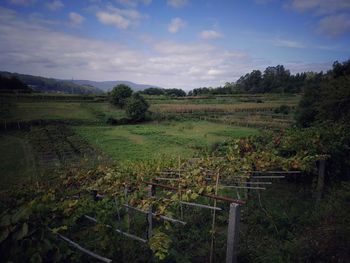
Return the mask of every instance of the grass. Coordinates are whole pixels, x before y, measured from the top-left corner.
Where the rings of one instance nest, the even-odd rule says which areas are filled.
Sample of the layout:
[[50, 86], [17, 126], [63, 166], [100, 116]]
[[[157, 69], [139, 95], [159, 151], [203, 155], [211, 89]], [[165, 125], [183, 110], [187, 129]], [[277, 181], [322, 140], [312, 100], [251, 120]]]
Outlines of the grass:
[[7, 189], [17, 184], [21, 183], [25, 183], [31, 180], [36, 174], [36, 170], [33, 151], [31, 147], [28, 143], [24, 138], [23, 133], [17, 132], [11, 135], [0, 135], [0, 146], [2, 153], [0, 156], [0, 175], [0, 189]]
[[[258, 111], [271, 110], [278, 107], [282, 104], [279, 102], [255, 103], [248, 102], [250, 103], [223, 104], [159, 104], [151, 105], [150, 110], [153, 112], [164, 112], [183, 113], [204, 112], [202, 113], [215, 112], [229, 112], [252, 111]], [[296, 104], [289, 103], [289, 106], [296, 106]]]
[[78, 126], [74, 128], [77, 133], [81, 135], [91, 143], [116, 160], [144, 160], [167, 156], [176, 157], [176, 156], [189, 157], [193, 156], [200, 150], [205, 149], [209, 149], [214, 143], [223, 141], [229, 138], [248, 136], [258, 134], [258, 129], [235, 127], [202, 121], [185, 121], [179, 122], [151, 123], [139, 125], [109, 126]]
[[15, 103], [10, 108], [9, 116], [4, 119], [11, 121], [17, 120], [24, 121], [36, 120], [40, 119], [45, 120], [71, 120], [102, 121], [108, 117], [112, 117], [119, 118], [125, 116], [124, 110], [117, 109], [106, 102], [95, 103], [81, 102], [66, 102], [45, 101], [41, 102], [19, 102]]

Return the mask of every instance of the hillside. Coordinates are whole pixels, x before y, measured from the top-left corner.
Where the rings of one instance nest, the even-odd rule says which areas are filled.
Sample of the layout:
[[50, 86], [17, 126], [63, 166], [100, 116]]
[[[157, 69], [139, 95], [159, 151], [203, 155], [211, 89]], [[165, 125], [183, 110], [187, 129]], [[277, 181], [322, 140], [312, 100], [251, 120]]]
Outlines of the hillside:
[[103, 91], [93, 86], [85, 85], [80, 85], [76, 83], [72, 83], [71, 81], [65, 81], [56, 79], [30, 75], [0, 71], [0, 75], [9, 78], [16, 77], [27, 85], [31, 88], [36, 91], [52, 93], [58, 93], [81, 94], [99, 94], [103, 93]]
[[143, 90], [152, 87], [160, 88], [158, 87], [153, 85], [143, 84], [138, 84], [133, 82], [127, 81], [100, 81], [80, 80], [73, 80], [69, 82], [71, 82], [81, 85], [90, 85], [95, 87], [104, 91], [108, 91], [112, 89], [115, 86], [120, 84], [124, 84], [129, 86], [130, 87], [135, 91], [138, 91]]

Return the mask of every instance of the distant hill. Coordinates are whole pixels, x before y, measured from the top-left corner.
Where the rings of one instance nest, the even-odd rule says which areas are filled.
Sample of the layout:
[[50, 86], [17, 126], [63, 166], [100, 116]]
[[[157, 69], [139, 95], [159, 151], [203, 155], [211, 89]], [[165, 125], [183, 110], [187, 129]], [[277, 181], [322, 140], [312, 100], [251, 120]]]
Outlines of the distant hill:
[[139, 91], [152, 87], [159, 88], [159, 87], [152, 85], [142, 84], [138, 84], [128, 81], [99, 81], [81, 80], [72, 80], [74, 84], [75, 83], [81, 85], [90, 85], [100, 89], [104, 91], [109, 91], [115, 86], [120, 84], [124, 84], [127, 85], [135, 91]]
[[4, 77], [9, 78], [15, 77], [27, 85], [35, 91], [45, 92], [52, 93], [57, 93], [80, 94], [100, 94], [104, 92], [102, 90], [90, 85], [82, 85], [75, 83], [71, 81], [60, 80], [51, 78], [45, 78], [43, 77], [30, 75], [0, 71], [0, 75]]

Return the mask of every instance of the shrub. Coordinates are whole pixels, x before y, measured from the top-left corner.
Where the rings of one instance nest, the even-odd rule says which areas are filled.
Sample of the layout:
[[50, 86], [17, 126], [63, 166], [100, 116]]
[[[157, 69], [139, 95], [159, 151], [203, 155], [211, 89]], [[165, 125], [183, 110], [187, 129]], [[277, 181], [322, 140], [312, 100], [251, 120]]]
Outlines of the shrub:
[[127, 116], [131, 118], [132, 120], [137, 121], [143, 120], [145, 119], [145, 115], [149, 107], [149, 105], [146, 101], [140, 94], [136, 93], [126, 102], [125, 108]]
[[110, 94], [110, 99], [111, 103], [118, 107], [122, 108], [126, 105], [127, 99], [131, 97], [132, 93], [133, 92], [129, 86], [122, 84], [120, 84], [113, 88], [113, 89]]

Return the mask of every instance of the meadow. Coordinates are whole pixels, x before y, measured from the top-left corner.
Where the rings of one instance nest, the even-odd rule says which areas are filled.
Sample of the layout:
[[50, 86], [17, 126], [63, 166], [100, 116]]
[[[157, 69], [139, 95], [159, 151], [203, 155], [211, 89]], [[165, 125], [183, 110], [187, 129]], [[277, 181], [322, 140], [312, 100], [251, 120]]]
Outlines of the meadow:
[[[304, 149], [302, 143], [286, 132], [280, 132], [294, 124], [294, 112], [300, 96], [268, 94], [256, 95], [212, 96], [193, 98], [146, 97], [151, 106], [146, 120], [137, 123], [111, 124], [110, 119], [125, 120], [126, 112], [112, 105], [100, 95], [98, 99], [70, 96], [42, 96], [18, 97], [2, 101], [0, 112], [0, 146], [4, 153], [0, 155], [0, 196], [7, 197], [0, 208], [6, 214], [15, 201], [23, 210], [11, 211], [11, 232], [6, 228], [2, 233], [7, 243], [2, 248], [2, 254], [8, 250], [12, 257], [17, 249], [24, 249], [20, 256], [33, 253], [16, 240], [10, 242], [11, 238], [32, 242], [32, 247], [54, 247], [39, 255], [46, 259], [54, 255], [62, 258], [57, 261], [89, 262], [90, 258], [67, 246], [54, 235], [58, 233], [68, 237], [95, 253], [125, 262], [138, 262], [142, 259], [158, 262], [165, 258], [179, 262], [207, 262], [212, 255], [215, 263], [225, 261], [229, 204], [221, 201], [217, 203], [199, 195], [203, 193], [248, 201], [241, 209], [241, 224], [238, 256], [245, 262], [280, 262], [303, 262], [303, 260], [284, 260], [291, 255], [298, 255], [300, 248], [310, 245], [302, 232], [312, 227], [315, 221], [323, 222], [320, 215], [309, 207], [327, 212], [328, 203], [323, 203], [324, 209], [317, 209], [313, 192], [307, 187], [316, 179], [315, 158], [309, 151], [311, 143]], [[245, 182], [247, 173], [253, 166], [257, 171], [285, 170], [292, 171], [301, 170], [306, 177], [299, 178], [293, 174], [285, 180], [271, 177], [267, 183], [249, 173], [251, 181]], [[125, 203], [145, 212], [151, 207], [155, 208], [155, 226], [153, 236], [147, 239], [148, 224], [144, 214], [132, 213], [121, 204]], [[157, 186], [157, 198], [151, 200], [146, 182], [157, 182], [184, 189], [181, 193], [161, 189]], [[221, 210], [214, 215], [211, 211], [179, 205], [179, 200], [213, 206], [218, 205]], [[147, 244], [138, 244], [110, 230], [110, 226], [117, 228], [147, 240]], [[157, 213], [185, 221], [187, 226], [162, 224]], [[40, 232], [34, 229], [43, 229], [45, 244], [41, 241]], [[325, 215], [333, 215], [335, 210], [332, 206]], [[178, 178], [155, 178], [159, 174]], [[339, 193], [342, 200], [348, 198], [343, 192]], [[309, 137], [300, 134], [303, 143]], [[97, 191], [102, 200], [92, 196]], [[294, 145], [301, 147], [296, 154]], [[295, 258], [309, 258], [307, 254]], [[309, 239], [317, 239], [316, 233]], [[234, 184], [226, 188], [225, 183]], [[191, 158], [208, 156], [212, 158]], [[28, 218], [21, 219], [22, 213]], [[35, 231], [30, 236], [27, 231]], [[68, 251], [66, 256], [60, 251]], [[266, 134], [260, 137], [253, 137], [260, 134]], [[263, 133], [267, 130], [277, 132]]]
[[[76, 163], [83, 159], [84, 155], [77, 149], [86, 148], [96, 156], [113, 161], [136, 161], [175, 157], [188, 158], [210, 152], [216, 144], [221, 143], [232, 138], [239, 138], [259, 134], [260, 130], [268, 129], [281, 130], [289, 127], [294, 123], [293, 112], [300, 99], [300, 95], [288, 94], [249, 94], [215, 95], [188, 97], [173, 97], [144, 95], [150, 105], [148, 121], [142, 123], [130, 125], [107, 125], [107, 119], [120, 119], [126, 117], [125, 111], [118, 108], [109, 103], [107, 96], [89, 96], [54, 94], [37, 94], [12, 94], [1, 96], [0, 117], [0, 127], [4, 132], [1, 136], [0, 141], [2, 148], [9, 148], [8, 155], [1, 155], [3, 178], [10, 185], [20, 182], [22, 178], [32, 178], [32, 174], [40, 174], [42, 181], [46, 174], [51, 173], [51, 168], [62, 169], [67, 165], [67, 160], [72, 159]], [[275, 112], [283, 105], [289, 107], [290, 111], [286, 114]], [[63, 125], [63, 129], [56, 129], [57, 125]]]
[[[68, 95], [49, 95], [38, 94], [34, 95], [10, 96], [1, 98], [0, 119], [0, 126], [3, 131], [0, 138], [0, 142], [3, 149], [9, 148], [8, 155], [1, 155], [1, 170], [4, 175], [0, 184], [3, 189], [21, 182], [32, 180], [34, 174], [34, 180], [43, 180], [56, 170], [64, 169], [67, 165], [81, 162], [85, 155], [78, 150], [84, 148], [89, 149], [89, 156], [91, 163], [96, 163], [96, 159], [113, 161], [136, 161], [175, 157], [189, 158], [211, 150], [217, 144], [232, 138], [239, 138], [259, 134], [260, 126], [247, 127], [238, 122], [227, 121], [228, 117], [240, 118], [250, 116], [259, 112], [237, 112], [232, 115], [222, 114], [228, 108], [243, 109], [266, 106], [260, 102], [251, 102], [257, 98], [250, 96], [245, 100], [243, 96], [199, 98], [194, 99], [164, 98], [157, 96], [146, 96], [153, 112], [151, 116], [155, 120], [137, 124], [112, 126], [106, 123], [107, 118], [120, 119], [126, 116], [124, 111], [110, 104], [105, 97], [89, 97]], [[186, 107], [209, 107], [216, 107], [219, 111], [211, 115], [205, 112], [183, 115], [175, 111], [167, 113], [162, 110]], [[276, 101], [275, 106], [280, 106], [280, 101], [286, 101], [291, 104], [295, 103], [295, 96], [284, 97], [266, 96], [258, 96], [259, 100]], [[157, 118], [158, 114], [157, 107], [163, 112], [161, 118]], [[97, 158], [90, 158], [93, 154]]]
[[192, 157], [200, 151], [209, 151], [214, 144], [232, 138], [236, 138], [259, 134], [257, 129], [250, 128], [236, 127], [220, 124], [211, 123], [206, 121], [168, 121], [159, 123], [154, 122], [136, 125], [110, 126], [78, 126], [74, 127], [75, 131], [93, 145], [97, 147], [114, 159], [119, 161], [128, 160], [145, 160], [154, 159], [158, 157], [175, 157], [180, 156], [184, 158]]

